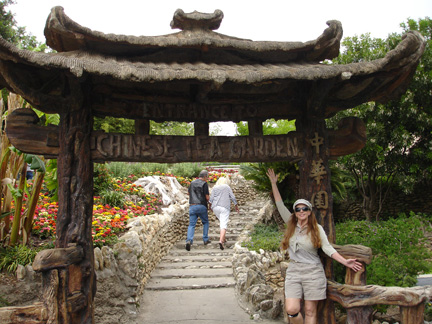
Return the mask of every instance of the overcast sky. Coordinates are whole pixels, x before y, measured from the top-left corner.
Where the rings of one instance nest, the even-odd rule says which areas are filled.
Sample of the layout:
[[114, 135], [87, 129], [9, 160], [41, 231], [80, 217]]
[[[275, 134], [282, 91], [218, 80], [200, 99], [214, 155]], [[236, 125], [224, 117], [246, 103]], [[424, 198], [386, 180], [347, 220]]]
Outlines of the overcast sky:
[[[254, 40], [285, 41], [299, 41], [303, 42], [315, 39], [322, 34], [328, 20], [339, 20], [342, 24], [345, 37], [370, 33], [373, 38], [385, 38], [389, 33], [401, 33], [400, 24], [410, 18], [417, 20], [421, 18], [432, 17], [432, 0], [330, 0], [326, 1], [310, 0], [303, 1], [279, 0], [254, 1], [228, 0], [209, 1], [205, 0], [159, 0], [153, 1], [140, 0], [16, 0], [17, 3], [8, 7], [15, 15], [18, 25], [26, 27], [26, 31], [36, 36], [40, 42], [46, 42], [43, 33], [46, 20], [52, 7], [62, 6], [69, 17], [82, 26], [105, 33], [151, 36], [169, 34], [179, 31], [170, 29], [170, 23], [176, 9], [181, 9], [186, 13], [195, 11], [210, 13], [217, 9], [223, 10], [224, 18], [217, 32], [227, 35]], [[225, 125], [223, 135], [232, 134], [233, 128]]]

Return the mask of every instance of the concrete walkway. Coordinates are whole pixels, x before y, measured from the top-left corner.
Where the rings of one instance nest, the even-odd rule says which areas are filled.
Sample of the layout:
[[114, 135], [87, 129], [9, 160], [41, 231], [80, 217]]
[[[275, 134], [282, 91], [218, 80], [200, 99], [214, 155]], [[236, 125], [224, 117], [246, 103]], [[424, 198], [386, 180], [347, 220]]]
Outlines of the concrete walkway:
[[168, 324], [218, 324], [225, 323], [229, 324], [278, 323], [283, 323], [283, 321], [262, 320], [253, 320], [249, 314], [239, 306], [234, 288], [235, 284], [231, 262], [234, 245], [245, 224], [252, 221], [252, 217], [257, 214], [265, 201], [258, 200], [240, 207], [240, 217], [235, 212], [231, 213], [227, 236], [228, 241], [225, 245], [225, 249], [221, 251], [218, 246], [219, 236], [219, 225], [218, 221], [210, 223], [210, 239], [212, 243], [206, 246], [203, 245], [201, 228], [197, 228], [191, 251], [186, 251], [184, 239], [176, 243], [168, 254], [153, 272], [140, 301], [140, 313], [136, 323], [149, 324], [159, 323]]

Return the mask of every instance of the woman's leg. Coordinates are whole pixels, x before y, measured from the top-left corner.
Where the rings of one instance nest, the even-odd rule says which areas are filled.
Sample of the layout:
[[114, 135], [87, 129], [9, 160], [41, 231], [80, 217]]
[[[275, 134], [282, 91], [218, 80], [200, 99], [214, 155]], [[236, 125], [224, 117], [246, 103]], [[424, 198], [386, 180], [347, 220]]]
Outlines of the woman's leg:
[[305, 315], [305, 324], [316, 324], [317, 322], [317, 309], [318, 301], [316, 300], [306, 300], [304, 305]]
[[303, 324], [303, 317], [300, 311], [301, 311], [301, 299], [295, 298], [286, 298], [285, 301], [285, 310], [288, 315], [289, 320], [291, 324]]
[[220, 238], [219, 242], [224, 243], [225, 243], [226, 230], [225, 228], [221, 228], [220, 231]]

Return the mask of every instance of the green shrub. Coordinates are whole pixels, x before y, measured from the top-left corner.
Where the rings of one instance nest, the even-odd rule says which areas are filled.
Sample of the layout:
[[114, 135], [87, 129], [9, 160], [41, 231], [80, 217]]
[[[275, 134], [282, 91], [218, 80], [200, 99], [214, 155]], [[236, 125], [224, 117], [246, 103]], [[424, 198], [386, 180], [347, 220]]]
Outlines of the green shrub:
[[105, 190], [101, 192], [100, 199], [100, 203], [103, 205], [108, 205], [112, 207], [116, 207], [123, 208], [126, 201], [125, 196], [125, 194], [119, 191], [111, 190]]
[[[336, 243], [340, 245], [353, 244], [358, 244], [370, 247], [374, 256], [371, 264], [367, 266], [367, 283], [385, 286], [392, 286], [409, 287], [416, 284], [418, 274], [427, 273], [431, 270], [431, 264], [429, 260], [432, 255], [425, 245], [424, 234], [421, 229], [429, 225], [429, 218], [425, 215], [411, 213], [410, 218], [403, 214], [397, 218], [382, 222], [373, 223], [365, 221], [350, 221], [336, 225]], [[343, 283], [345, 270], [340, 264], [335, 263], [335, 279], [339, 282]]]
[[93, 179], [94, 183], [94, 196], [98, 196], [104, 191], [112, 188], [112, 180], [110, 172], [107, 167], [106, 164], [102, 164], [96, 163], [94, 165]]
[[153, 163], [140, 163], [118, 162], [112, 162], [106, 165], [112, 177], [116, 178], [120, 178], [131, 177], [131, 175], [133, 179], [155, 172], [168, 173], [169, 169], [167, 164]]
[[180, 177], [193, 178], [198, 176], [201, 170], [203, 170], [203, 167], [197, 163], [177, 163], [179, 164], [174, 164], [171, 169], [171, 173], [175, 176]]
[[270, 225], [260, 224], [256, 224], [253, 231], [251, 234], [251, 240], [247, 242], [244, 242], [242, 246], [247, 248], [252, 251], [257, 251], [258, 253], [260, 249], [268, 251], [279, 251], [280, 247], [280, 243], [283, 236], [283, 232], [279, 230], [278, 226], [275, 224]]
[[25, 266], [32, 263], [35, 257], [39, 250], [33, 249], [27, 246], [18, 245], [12, 247], [0, 248], [0, 271], [5, 270], [10, 273], [14, 273], [17, 269], [18, 265], [22, 265]]

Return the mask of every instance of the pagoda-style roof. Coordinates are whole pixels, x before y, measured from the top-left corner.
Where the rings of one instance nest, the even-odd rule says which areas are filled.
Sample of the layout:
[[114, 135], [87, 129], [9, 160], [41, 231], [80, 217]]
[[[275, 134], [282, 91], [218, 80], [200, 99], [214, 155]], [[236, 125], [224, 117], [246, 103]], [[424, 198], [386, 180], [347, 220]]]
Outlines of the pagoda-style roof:
[[[326, 23], [330, 26], [316, 40], [307, 42], [278, 42], [245, 40], [220, 34], [213, 31], [219, 27], [224, 14], [220, 10], [207, 14], [195, 12], [186, 14], [181, 10], [177, 10], [171, 23], [172, 28], [180, 28], [181, 32], [160, 36], [130, 36], [101, 33], [81, 26], [65, 15], [62, 7], [55, 7], [48, 18], [45, 29], [47, 43], [58, 53], [38, 53], [19, 49], [0, 38], [0, 84], [21, 95], [37, 108], [48, 113], [54, 113], [68, 108], [68, 103], [74, 95], [70, 80], [75, 79], [90, 93], [92, 113], [97, 116], [109, 116], [137, 119], [147, 118], [158, 121], [170, 120], [189, 121], [201, 119], [206, 122], [221, 121], [238, 121], [248, 119], [264, 120], [270, 118], [294, 119], [314, 111], [320, 116], [329, 117], [340, 111], [368, 101], [384, 102], [396, 97], [405, 91], [424, 50], [425, 42], [418, 32], [408, 32], [399, 45], [383, 58], [374, 61], [340, 65], [324, 64], [324, 60], [338, 56], [342, 30], [341, 23], [333, 20]], [[312, 103], [318, 107], [306, 109]]]

